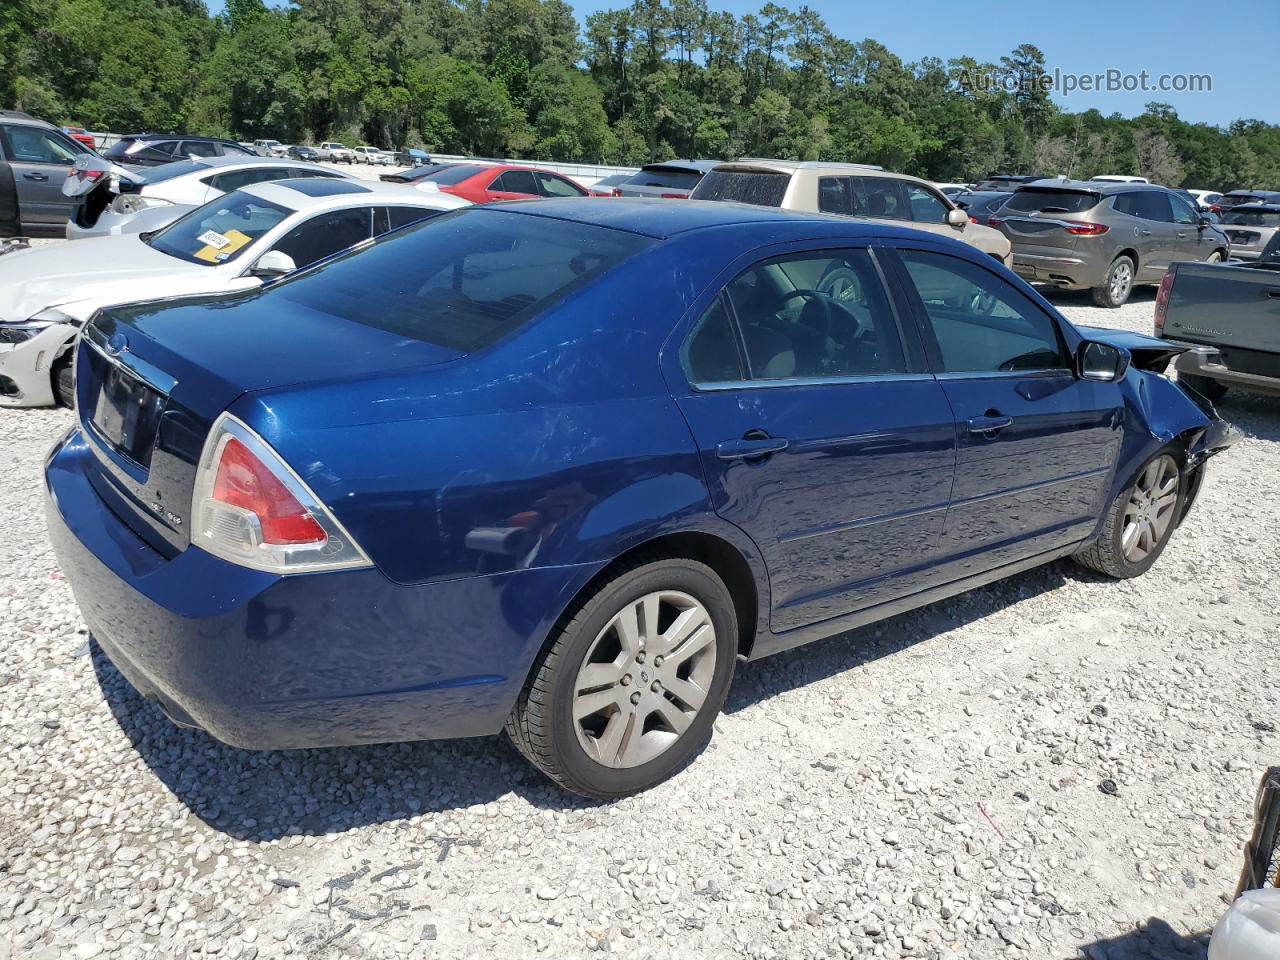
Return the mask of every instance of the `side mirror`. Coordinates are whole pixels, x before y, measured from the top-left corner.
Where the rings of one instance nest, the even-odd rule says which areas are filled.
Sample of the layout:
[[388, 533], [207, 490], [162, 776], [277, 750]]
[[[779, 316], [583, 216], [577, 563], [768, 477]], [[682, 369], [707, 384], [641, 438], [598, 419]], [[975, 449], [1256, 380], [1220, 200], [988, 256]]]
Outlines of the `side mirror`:
[[265, 279], [272, 279], [280, 277], [292, 272], [297, 269], [294, 260], [286, 254], [277, 250], [272, 250], [263, 254], [257, 261], [249, 272], [253, 276]]
[[1207, 226], [1211, 226], [1216, 222], [1214, 217], [1206, 215], [1200, 215], [1198, 218], [1198, 225], [1202, 227]]
[[963, 229], [968, 226], [969, 220], [968, 214], [964, 210], [956, 208], [951, 208], [947, 213], [945, 222], [954, 228]]
[[1118, 382], [1123, 378], [1129, 366], [1130, 358], [1128, 353], [1115, 346], [1097, 341], [1086, 341], [1081, 343], [1077, 353], [1077, 369], [1081, 379], [1099, 382]]

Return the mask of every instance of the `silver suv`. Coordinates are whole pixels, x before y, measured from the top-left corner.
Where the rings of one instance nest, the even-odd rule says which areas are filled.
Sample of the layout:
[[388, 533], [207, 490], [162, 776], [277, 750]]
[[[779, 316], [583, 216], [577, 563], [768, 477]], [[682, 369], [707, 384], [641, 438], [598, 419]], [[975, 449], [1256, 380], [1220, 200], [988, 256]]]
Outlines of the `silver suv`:
[[1126, 302], [1135, 284], [1158, 284], [1173, 261], [1224, 261], [1230, 248], [1226, 234], [1176, 192], [1158, 185], [1057, 179], [1036, 181], [1019, 187], [988, 223], [1003, 232], [1013, 244], [1013, 270], [1028, 281], [1071, 290], [1090, 289], [1096, 305], [1115, 308]]
[[63, 195], [62, 187], [77, 157], [94, 152], [53, 125], [16, 111], [0, 111], [0, 237], [27, 236], [59, 237], [63, 235], [66, 222], [76, 206], [76, 201]]

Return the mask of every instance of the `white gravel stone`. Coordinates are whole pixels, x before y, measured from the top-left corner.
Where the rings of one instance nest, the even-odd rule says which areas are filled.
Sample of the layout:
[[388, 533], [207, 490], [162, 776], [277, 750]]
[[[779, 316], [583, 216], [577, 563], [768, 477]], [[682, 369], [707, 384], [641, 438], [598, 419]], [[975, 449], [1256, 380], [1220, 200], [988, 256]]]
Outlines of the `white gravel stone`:
[[[1212, 465], [1199, 503], [1152, 572], [1135, 581], [1112, 583], [1061, 563], [759, 663], [742, 664], [710, 748], [667, 785], [610, 806], [561, 795], [497, 739], [250, 754], [176, 727], [138, 697], [92, 645], [46, 541], [40, 469], [46, 449], [72, 422], [66, 410], [0, 412], [0, 960], [103, 956], [151, 959], [202, 954], [229, 958], [438, 956], [813, 957], [996, 957], [1202, 955], [1203, 944], [1162, 940], [1152, 917], [1183, 933], [1209, 929], [1231, 891], [1251, 822], [1254, 777], [1277, 758], [1277, 711], [1280, 535], [1280, 400], [1230, 394], [1219, 407], [1246, 438]], [[1149, 331], [1153, 297], [1146, 291], [1116, 312], [1092, 308], [1081, 295], [1057, 298], [1075, 321]]]

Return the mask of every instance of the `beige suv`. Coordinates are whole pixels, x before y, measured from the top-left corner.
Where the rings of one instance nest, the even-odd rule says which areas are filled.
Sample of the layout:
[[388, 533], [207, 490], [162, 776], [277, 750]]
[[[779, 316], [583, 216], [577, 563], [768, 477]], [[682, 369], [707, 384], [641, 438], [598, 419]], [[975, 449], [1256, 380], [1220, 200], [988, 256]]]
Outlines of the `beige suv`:
[[974, 223], [929, 182], [869, 165], [815, 161], [793, 161], [749, 158], [720, 164], [705, 174], [691, 194], [691, 199], [740, 202], [807, 212], [816, 212], [886, 220], [896, 225], [948, 236], [971, 244], [1007, 266], [1011, 264], [1011, 242], [999, 231]]

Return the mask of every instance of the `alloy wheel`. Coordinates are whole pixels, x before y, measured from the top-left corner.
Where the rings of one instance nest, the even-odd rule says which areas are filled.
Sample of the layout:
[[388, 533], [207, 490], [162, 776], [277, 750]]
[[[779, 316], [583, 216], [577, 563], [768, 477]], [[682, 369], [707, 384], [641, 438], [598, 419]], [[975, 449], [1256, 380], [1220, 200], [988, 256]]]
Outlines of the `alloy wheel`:
[[1153, 460], [1143, 471], [1132, 488], [1129, 499], [1124, 508], [1121, 541], [1121, 547], [1127, 560], [1134, 563], [1141, 562], [1160, 544], [1173, 521], [1178, 498], [1179, 482], [1179, 468], [1177, 462], [1167, 454]]
[[611, 618], [593, 641], [575, 679], [572, 716], [579, 743], [590, 758], [607, 767], [628, 768], [648, 762], [674, 745], [688, 728], [705, 702], [715, 674], [717, 645], [714, 625], [706, 608], [691, 595], [678, 591], [657, 591], [631, 601]]
[[1109, 292], [1113, 302], [1123, 302], [1127, 297], [1133, 279], [1132, 269], [1127, 261], [1122, 260], [1114, 268], [1109, 286]]

